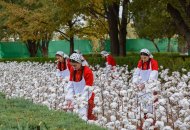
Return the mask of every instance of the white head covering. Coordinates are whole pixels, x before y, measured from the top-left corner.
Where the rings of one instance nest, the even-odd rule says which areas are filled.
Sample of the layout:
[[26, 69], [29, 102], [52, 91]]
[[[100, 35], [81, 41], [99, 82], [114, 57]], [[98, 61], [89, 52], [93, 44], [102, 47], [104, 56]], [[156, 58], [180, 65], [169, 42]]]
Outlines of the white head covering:
[[62, 51], [58, 51], [57, 50], [56, 55], [60, 55], [60, 56], [64, 57], [64, 52]]
[[140, 53], [147, 53], [145, 54], [149, 55], [150, 58], [153, 58], [153, 56], [148, 49], [144, 48], [145, 49], [141, 49]]
[[76, 53], [81, 54], [81, 53], [77, 48], [75, 51], [74, 49], [74, 53]]
[[110, 54], [106, 51], [102, 51], [100, 54], [104, 56], [108, 56]]
[[73, 53], [70, 57], [70, 60], [73, 60], [79, 63], [82, 63], [81, 55], [77, 53]]
[[69, 59], [69, 56], [66, 54], [64, 54], [64, 58]]

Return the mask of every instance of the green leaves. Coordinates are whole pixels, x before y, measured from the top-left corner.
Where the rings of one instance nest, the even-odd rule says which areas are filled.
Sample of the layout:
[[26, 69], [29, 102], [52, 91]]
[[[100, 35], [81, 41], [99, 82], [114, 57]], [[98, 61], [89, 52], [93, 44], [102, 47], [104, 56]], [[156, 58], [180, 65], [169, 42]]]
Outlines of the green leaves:
[[159, 0], [160, 1], [155, 0], [151, 1], [147, 0], [140, 1], [142, 0], [134, 0], [131, 4], [130, 9], [134, 16], [134, 23], [137, 34], [142, 38], [147, 38], [151, 39], [167, 37], [172, 37], [176, 32], [175, 24], [174, 23], [172, 19], [166, 9], [167, 3], [167, 1]]

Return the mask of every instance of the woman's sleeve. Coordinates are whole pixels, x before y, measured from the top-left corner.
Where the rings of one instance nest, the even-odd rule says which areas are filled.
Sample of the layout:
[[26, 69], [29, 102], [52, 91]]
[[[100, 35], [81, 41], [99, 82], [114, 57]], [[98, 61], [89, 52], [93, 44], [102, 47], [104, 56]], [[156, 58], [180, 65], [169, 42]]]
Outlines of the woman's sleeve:
[[93, 74], [91, 70], [87, 70], [84, 74], [85, 83], [86, 83], [83, 94], [82, 96], [87, 100], [90, 98], [93, 90], [93, 85], [94, 79]]
[[158, 78], [158, 62], [156, 60], [152, 60], [151, 64], [152, 66], [151, 65], [152, 69], [152, 70], [150, 74], [149, 80], [157, 80]]

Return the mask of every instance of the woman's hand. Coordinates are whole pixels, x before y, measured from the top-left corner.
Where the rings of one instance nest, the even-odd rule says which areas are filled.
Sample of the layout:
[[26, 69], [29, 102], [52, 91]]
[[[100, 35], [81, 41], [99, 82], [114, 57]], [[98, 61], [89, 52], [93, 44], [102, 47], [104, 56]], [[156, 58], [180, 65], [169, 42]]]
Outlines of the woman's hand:
[[73, 101], [69, 100], [67, 102], [67, 108], [69, 109], [73, 108], [72, 102]]
[[137, 86], [140, 91], [141, 91], [145, 88], [145, 84], [141, 83], [143, 84], [140, 84]]

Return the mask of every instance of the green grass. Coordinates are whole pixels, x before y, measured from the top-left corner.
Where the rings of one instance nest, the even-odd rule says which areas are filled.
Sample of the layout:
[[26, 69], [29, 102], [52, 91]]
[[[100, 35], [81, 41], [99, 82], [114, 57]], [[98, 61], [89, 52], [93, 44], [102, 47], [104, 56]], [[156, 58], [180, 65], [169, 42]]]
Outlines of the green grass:
[[5, 99], [5, 97], [1, 92], [0, 95], [0, 130], [104, 130], [104, 129], [94, 125], [90, 125], [85, 122], [75, 115], [74, 114], [57, 111], [49, 110], [47, 107], [39, 105], [33, 104], [32, 102], [22, 99]]

